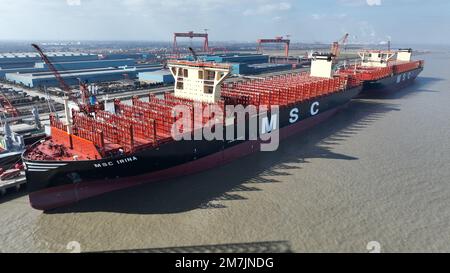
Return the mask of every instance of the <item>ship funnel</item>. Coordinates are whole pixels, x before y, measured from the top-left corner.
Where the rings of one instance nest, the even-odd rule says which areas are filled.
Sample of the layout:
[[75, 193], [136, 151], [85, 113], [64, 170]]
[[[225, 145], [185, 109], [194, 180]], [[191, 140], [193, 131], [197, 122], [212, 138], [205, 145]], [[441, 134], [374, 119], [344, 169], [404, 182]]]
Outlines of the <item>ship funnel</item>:
[[332, 78], [333, 76], [333, 69], [332, 71], [334, 55], [330, 54], [328, 54], [314, 53], [312, 57], [311, 68], [311, 70], [310, 75], [314, 77], [328, 78]]
[[400, 61], [404, 61], [408, 62], [411, 61], [412, 53], [412, 49], [399, 49], [397, 53], [397, 60]]

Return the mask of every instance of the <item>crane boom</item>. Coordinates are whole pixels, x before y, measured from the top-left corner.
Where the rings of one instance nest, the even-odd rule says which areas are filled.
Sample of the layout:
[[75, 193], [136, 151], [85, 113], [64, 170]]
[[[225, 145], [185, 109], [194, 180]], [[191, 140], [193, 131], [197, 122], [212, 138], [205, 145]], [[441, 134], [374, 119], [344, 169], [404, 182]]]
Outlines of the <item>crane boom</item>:
[[70, 86], [65, 82], [63, 78], [59, 72], [52, 63], [47, 56], [37, 44], [32, 44], [32, 47], [36, 49], [36, 50], [52, 72], [59, 83], [61, 88], [66, 94], [68, 99], [69, 99], [76, 103], [81, 110], [87, 112], [91, 112], [97, 109], [104, 109], [104, 103], [102, 102], [97, 105], [89, 105], [88, 101], [89, 93], [87, 84], [83, 83], [81, 79], [77, 79], [79, 80], [82, 103], [80, 103], [76, 97], [72, 93]]
[[60, 85], [60, 86], [64, 92], [65, 91], [70, 98], [71, 96], [71, 89], [64, 80], [59, 72], [52, 63], [46, 55], [42, 50], [37, 44], [32, 44], [32, 47], [34, 47], [41, 57], [43, 61], [44, 61], [55, 76]]
[[191, 51], [194, 61], [198, 61], [198, 57], [196, 53], [192, 47], [189, 47], [190, 52]]
[[336, 58], [339, 57], [340, 53], [341, 45], [345, 45], [344, 46], [347, 44], [349, 35], [347, 32], [341, 39], [333, 43], [331, 47], [331, 52]]

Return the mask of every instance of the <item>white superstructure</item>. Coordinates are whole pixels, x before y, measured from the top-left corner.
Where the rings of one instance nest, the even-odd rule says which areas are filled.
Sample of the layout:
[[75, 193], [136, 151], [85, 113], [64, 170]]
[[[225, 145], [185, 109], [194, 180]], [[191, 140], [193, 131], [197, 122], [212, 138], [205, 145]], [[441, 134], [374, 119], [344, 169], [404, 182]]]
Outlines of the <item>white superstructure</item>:
[[215, 103], [219, 101], [221, 96], [221, 84], [231, 72], [230, 66], [225, 64], [219, 64], [204, 62], [192, 61], [174, 61], [167, 63], [175, 80], [174, 96], [209, 103]]
[[310, 76], [316, 77], [327, 78], [332, 78], [333, 76], [333, 62], [334, 56], [330, 54], [322, 54], [314, 53], [312, 57], [311, 66]]
[[361, 65], [364, 67], [387, 67], [390, 61], [392, 61], [394, 56], [396, 55], [396, 51], [388, 51], [374, 50], [372, 51], [362, 51], [358, 52], [359, 57], [360, 55], [361, 61]]

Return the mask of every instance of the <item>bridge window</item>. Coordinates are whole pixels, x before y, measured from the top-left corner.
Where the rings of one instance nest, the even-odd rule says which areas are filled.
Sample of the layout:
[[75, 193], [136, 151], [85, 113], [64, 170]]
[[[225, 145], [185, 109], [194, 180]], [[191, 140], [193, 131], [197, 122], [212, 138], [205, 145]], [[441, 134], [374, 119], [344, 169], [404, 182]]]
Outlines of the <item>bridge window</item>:
[[210, 80], [210, 81], [214, 80], [215, 72], [213, 71], [206, 71], [206, 80]]
[[212, 94], [213, 92], [213, 87], [211, 86], [205, 86], [204, 89], [204, 93], [207, 94]]

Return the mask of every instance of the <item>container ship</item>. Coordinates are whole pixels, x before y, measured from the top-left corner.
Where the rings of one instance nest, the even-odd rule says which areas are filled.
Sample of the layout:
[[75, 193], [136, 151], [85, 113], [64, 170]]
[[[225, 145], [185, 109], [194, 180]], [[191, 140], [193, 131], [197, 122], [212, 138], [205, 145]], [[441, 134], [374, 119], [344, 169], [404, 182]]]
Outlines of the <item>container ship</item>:
[[361, 60], [353, 65], [347, 66], [338, 70], [338, 73], [343, 74], [353, 74], [360, 80], [363, 82], [363, 89], [362, 93], [365, 94], [376, 92], [382, 92], [387, 93], [397, 91], [411, 84], [423, 70], [424, 66], [424, 60], [412, 60], [412, 49], [400, 49], [396, 51], [390, 50], [366, 50], [358, 52], [358, 54]]
[[[261, 150], [267, 140], [266, 136], [278, 131], [280, 140], [305, 130], [327, 119], [358, 95], [382, 74], [386, 76], [377, 80], [389, 86], [385, 79], [396, 79], [393, 72], [388, 75], [383, 74], [386, 67], [367, 67], [363, 62], [352, 69], [332, 70], [335, 63], [334, 55], [314, 53], [310, 72], [295, 73], [231, 83], [224, 83], [231, 70], [229, 65], [198, 61], [170, 61], [168, 66], [175, 79], [174, 91], [159, 98], [149, 93], [148, 100], [133, 98], [131, 104], [116, 100], [112, 111], [105, 111], [102, 105], [82, 105], [71, 109], [66, 97], [65, 109], [66, 115], [64, 121], [52, 116], [50, 127], [51, 135], [29, 147], [22, 155], [28, 182], [29, 198], [32, 207], [41, 210], [48, 210], [67, 205], [108, 192], [150, 182], [173, 178], [220, 166], [236, 159]], [[245, 115], [245, 132], [237, 133], [239, 124], [236, 112], [229, 112], [228, 106], [254, 106], [257, 110], [270, 109], [266, 112], [259, 111]], [[222, 132], [223, 139], [207, 139], [202, 132]], [[199, 134], [202, 138], [177, 140], [175, 136], [181, 131], [185, 137]], [[397, 73], [414, 73], [404, 67], [397, 61]], [[183, 106], [192, 115], [179, 114], [173, 109]], [[256, 137], [250, 129], [254, 119], [257, 125]], [[229, 131], [233, 132], [232, 138], [223, 136]], [[180, 127], [174, 127], [180, 120], [184, 121]], [[214, 108], [222, 111], [209, 111]]]
[[[310, 73], [289, 74], [242, 82], [224, 83], [231, 70], [229, 65], [196, 61], [171, 61], [168, 65], [175, 79], [174, 93], [165, 93], [163, 99], [150, 94], [147, 101], [134, 98], [130, 104], [114, 101], [114, 111], [105, 111], [100, 107], [78, 107], [82, 110], [70, 108], [66, 98], [66, 119], [51, 118], [51, 135], [31, 146], [22, 155], [25, 166], [31, 207], [42, 210], [48, 210], [111, 191], [153, 181], [181, 176], [215, 167], [260, 150], [265, 135], [278, 131], [281, 139], [310, 127], [326, 119], [360, 93], [363, 84], [353, 75], [335, 75], [332, 69], [333, 61], [331, 55], [315, 54]], [[269, 108], [264, 120], [259, 112], [245, 116], [246, 129], [242, 135], [234, 134], [232, 138], [215, 139], [175, 140], [172, 129], [177, 120], [173, 108], [181, 105], [193, 112], [188, 123], [198, 124], [184, 130], [184, 134], [195, 134], [206, 129], [218, 130], [221, 126], [224, 133], [230, 131], [237, 132], [238, 120], [233, 113], [227, 113], [228, 106], [253, 106], [257, 109]], [[224, 117], [203, 115], [205, 111], [194, 111], [199, 105], [201, 109], [221, 108]], [[257, 120], [257, 138], [250, 138], [250, 120]], [[278, 106], [277, 114], [271, 112], [272, 106]], [[261, 126], [265, 120], [269, 127]]]

